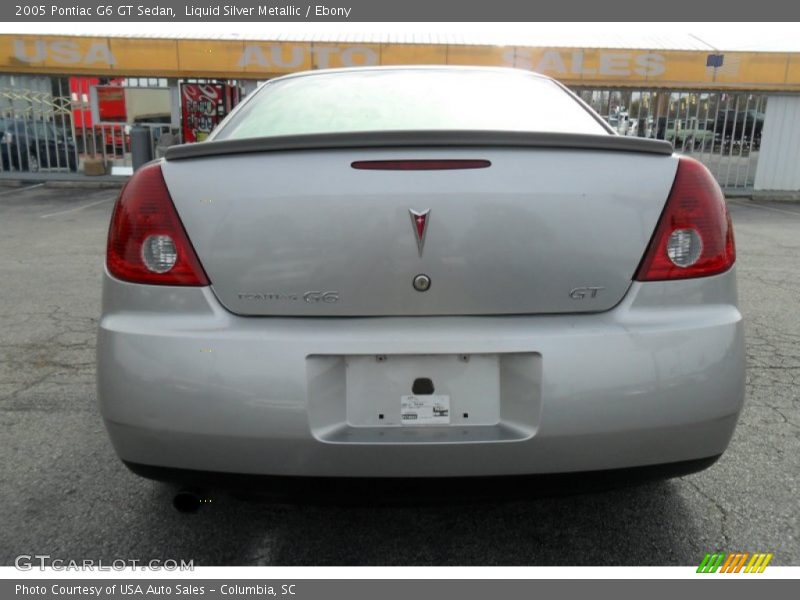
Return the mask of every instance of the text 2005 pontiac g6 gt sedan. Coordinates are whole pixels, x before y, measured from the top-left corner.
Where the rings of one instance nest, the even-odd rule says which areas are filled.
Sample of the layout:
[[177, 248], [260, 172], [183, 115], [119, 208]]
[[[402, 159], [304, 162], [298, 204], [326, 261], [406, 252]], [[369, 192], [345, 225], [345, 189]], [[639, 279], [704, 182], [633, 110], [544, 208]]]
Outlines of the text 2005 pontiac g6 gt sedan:
[[675, 474], [709, 466], [728, 446], [743, 402], [744, 362], [742, 319], [738, 310], [731, 222], [719, 187], [702, 164], [674, 153], [667, 142], [618, 136], [582, 101], [550, 78], [514, 70], [407, 67], [322, 71], [274, 79], [243, 101], [206, 143], [170, 148], [165, 159], [142, 166], [121, 192], [110, 225], [98, 348], [99, 395], [102, 413], [117, 454], [136, 472], [167, 479], [181, 472], [326, 477], [443, 477], [565, 473], [669, 465]]

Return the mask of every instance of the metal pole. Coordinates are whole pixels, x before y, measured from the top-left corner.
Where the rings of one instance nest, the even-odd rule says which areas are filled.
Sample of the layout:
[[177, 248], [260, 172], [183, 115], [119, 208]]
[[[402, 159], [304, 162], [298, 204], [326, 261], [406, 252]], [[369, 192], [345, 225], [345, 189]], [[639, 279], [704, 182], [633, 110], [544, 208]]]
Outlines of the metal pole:
[[718, 182], [720, 181], [720, 176], [722, 164], [722, 159], [724, 154], [725, 146], [725, 138], [726, 134], [727, 124], [728, 115], [730, 107], [730, 94], [726, 94], [726, 101], [725, 116], [723, 122], [722, 135], [722, 142], [720, 146], [720, 151], [719, 160], [716, 171], [715, 175]]
[[734, 110], [734, 117], [732, 126], [731, 141], [729, 149], [725, 181], [726, 188], [728, 184], [729, 179], [735, 141], [737, 128], [737, 119], [739, 112], [739, 105], [741, 96], [737, 94]]
[[741, 161], [744, 146], [748, 112], [749, 105], [750, 101], [750, 94], [747, 94], [741, 133], [742, 142], [740, 144], [738, 158], [736, 165], [735, 178], [734, 187], [739, 187], [738, 183], [739, 181], [739, 173]]
[[758, 115], [762, 112], [761, 108], [766, 101], [766, 95], [760, 95], [756, 103], [754, 119], [751, 134], [750, 149], [748, 154], [747, 167], [745, 175], [745, 187], [748, 187], [749, 176], [751, 164], [756, 125], [758, 119]]

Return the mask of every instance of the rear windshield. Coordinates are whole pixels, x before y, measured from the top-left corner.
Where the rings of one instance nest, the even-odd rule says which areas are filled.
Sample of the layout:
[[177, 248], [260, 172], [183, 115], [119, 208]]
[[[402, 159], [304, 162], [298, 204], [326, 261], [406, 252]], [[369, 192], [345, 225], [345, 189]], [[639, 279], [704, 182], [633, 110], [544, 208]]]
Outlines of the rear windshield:
[[285, 79], [265, 84], [245, 106], [229, 119], [215, 135], [216, 140], [304, 134], [402, 130], [489, 130], [603, 134], [608, 132], [589, 112], [552, 81], [522, 72], [462, 71], [397, 69], [384, 71], [371, 70], [318, 74]]

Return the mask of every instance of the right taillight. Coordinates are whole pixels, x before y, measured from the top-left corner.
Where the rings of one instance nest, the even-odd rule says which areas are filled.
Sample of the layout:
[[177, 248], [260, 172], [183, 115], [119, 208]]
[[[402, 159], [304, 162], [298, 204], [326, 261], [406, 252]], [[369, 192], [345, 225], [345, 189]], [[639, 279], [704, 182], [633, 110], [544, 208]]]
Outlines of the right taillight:
[[722, 191], [708, 169], [697, 160], [681, 156], [671, 192], [653, 237], [635, 276], [638, 281], [654, 281], [691, 278], [713, 275], [729, 270], [735, 260], [735, 248], [731, 221]]

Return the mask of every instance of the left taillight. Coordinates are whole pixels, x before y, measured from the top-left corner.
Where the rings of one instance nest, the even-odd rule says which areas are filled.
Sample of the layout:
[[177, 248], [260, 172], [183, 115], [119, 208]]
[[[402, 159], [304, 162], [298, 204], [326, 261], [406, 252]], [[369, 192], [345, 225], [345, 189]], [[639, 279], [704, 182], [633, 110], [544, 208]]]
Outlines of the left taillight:
[[209, 285], [208, 279], [187, 236], [165, 184], [160, 164], [154, 163], [141, 168], [133, 175], [122, 190], [115, 206], [109, 230], [106, 262], [109, 273], [118, 279], [129, 282], [154, 285], [199, 286]]

